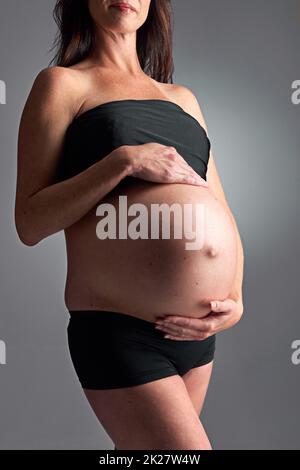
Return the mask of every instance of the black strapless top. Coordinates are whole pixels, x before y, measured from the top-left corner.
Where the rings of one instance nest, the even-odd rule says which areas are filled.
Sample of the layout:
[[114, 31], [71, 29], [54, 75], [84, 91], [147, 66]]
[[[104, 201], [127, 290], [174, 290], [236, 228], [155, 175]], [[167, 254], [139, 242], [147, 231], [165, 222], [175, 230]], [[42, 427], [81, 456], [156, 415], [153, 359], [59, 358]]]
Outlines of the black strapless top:
[[205, 130], [195, 118], [174, 102], [158, 99], [128, 99], [103, 103], [84, 112], [72, 121], [66, 132], [64, 145], [64, 149], [58, 174], [58, 179], [62, 181], [78, 174], [110, 153], [115, 149], [123, 145], [138, 145], [146, 143], [155, 142], [168, 146], [174, 146], [177, 151], [202, 178], [206, 179], [207, 166], [211, 144]]

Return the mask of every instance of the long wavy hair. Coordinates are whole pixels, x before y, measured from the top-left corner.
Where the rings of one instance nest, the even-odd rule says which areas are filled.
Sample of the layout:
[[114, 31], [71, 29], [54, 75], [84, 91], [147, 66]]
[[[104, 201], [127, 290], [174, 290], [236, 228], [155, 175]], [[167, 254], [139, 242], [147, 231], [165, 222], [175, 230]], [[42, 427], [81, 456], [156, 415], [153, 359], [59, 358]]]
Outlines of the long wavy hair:
[[[151, 0], [148, 17], [145, 22], [137, 31], [137, 52], [141, 67], [144, 72], [152, 78], [159, 82], [166, 83], [173, 83], [174, 66], [172, 49], [173, 29], [173, 22], [171, 0]], [[89, 56], [95, 44], [95, 25], [88, 8], [88, 0], [57, 0], [53, 13], [54, 19], [58, 27], [58, 31], [51, 50], [56, 49], [56, 53], [50, 64], [59, 66], [68, 67], [80, 62]]]

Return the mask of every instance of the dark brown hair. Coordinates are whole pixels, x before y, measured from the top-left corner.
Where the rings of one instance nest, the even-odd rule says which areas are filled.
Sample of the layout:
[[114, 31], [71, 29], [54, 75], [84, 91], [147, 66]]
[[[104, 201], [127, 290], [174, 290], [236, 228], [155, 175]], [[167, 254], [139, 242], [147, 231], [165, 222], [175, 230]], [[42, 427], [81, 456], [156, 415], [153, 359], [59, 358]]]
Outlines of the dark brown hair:
[[[173, 30], [171, 0], [151, 0], [148, 17], [145, 22], [137, 31], [137, 52], [141, 67], [145, 73], [154, 79], [163, 83], [173, 83], [173, 77], [174, 67], [172, 49], [172, 42]], [[95, 26], [92, 18], [89, 12], [87, 0], [57, 0], [54, 10], [53, 15], [58, 28], [58, 32], [54, 42], [53, 48], [57, 49], [55, 56], [50, 63], [58, 66], [69, 67], [83, 60], [89, 55], [93, 48], [95, 43]]]

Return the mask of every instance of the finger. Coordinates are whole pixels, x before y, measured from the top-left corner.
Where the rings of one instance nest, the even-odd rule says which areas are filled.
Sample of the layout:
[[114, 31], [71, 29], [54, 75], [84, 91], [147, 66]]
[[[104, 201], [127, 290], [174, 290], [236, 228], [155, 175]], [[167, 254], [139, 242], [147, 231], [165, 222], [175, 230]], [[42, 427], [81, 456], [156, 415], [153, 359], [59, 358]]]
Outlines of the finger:
[[199, 325], [203, 324], [206, 320], [208, 316], [201, 318], [190, 317], [168, 314], [164, 314], [164, 317], [160, 319], [156, 320], [155, 324], [160, 325], [178, 325], [178, 326], [194, 330], [199, 328]]
[[169, 334], [172, 334], [177, 335], [182, 337], [185, 336], [193, 337], [195, 338], [200, 333], [198, 331], [173, 325], [168, 325], [164, 326], [155, 326], [155, 329], [160, 330]]
[[210, 301], [211, 311], [218, 313], [216, 312], [224, 312], [224, 313], [228, 312], [232, 310], [232, 301], [228, 299], [227, 299], [223, 301]]
[[207, 187], [209, 186], [208, 182], [203, 178], [199, 175], [197, 173], [197, 177], [200, 178], [201, 185]]
[[195, 176], [194, 174], [186, 174], [188, 175], [183, 175], [179, 182], [187, 184], [190, 184], [199, 186], [203, 186], [208, 187], [208, 183], [203, 179], [199, 176]]
[[164, 338], [169, 339], [175, 340], [177, 341], [181, 341], [194, 340], [194, 338], [186, 337], [179, 337], [174, 335], [168, 334], [169, 335], [165, 335]]
[[208, 185], [207, 181], [202, 178], [201, 176], [194, 172], [191, 172], [187, 177], [192, 183], [193, 185], [193, 181], [198, 185], [208, 187]]
[[199, 320], [192, 317], [179, 316], [179, 315], [164, 314], [163, 318], [156, 320], [155, 324], [166, 324], [171, 323], [179, 325], [185, 327], [193, 326], [193, 320]]
[[211, 335], [205, 335], [205, 337], [204, 338], [198, 337], [196, 338], [187, 336], [183, 337], [179, 337], [174, 335], [168, 335], [170, 334], [166, 335], [165, 334], [164, 338], [171, 339], [179, 341], [193, 341], [197, 340], [202, 341], [204, 339], [205, 339]]
[[209, 334], [213, 334], [213, 332], [209, 332], [205, 331], [201, 332], [197, 330], [191, 330], [187, 329], [181, 330], [182, 332], [179, 331], [172, 328], [168, 326], [164, 327], [157, 327], [157, 329], [164, 332], [164, 333], [180, 337], [189, 337], [189, 339], [199, 340], [203, 340]]
[[193, 175], [197, 178], [198, 178], [202, 179], [193, 169], [181, 155], [177, 152], [176, 155], [176, 159], [178, 159], [186, 169], [190, 170], [191, 175]]
[[209, 315], [203, 318], [181, 317], [169, 316], [164, 320], [157, 321], [156, 324], [161, 326], [168, 327], [174, 325], [182, 327], [186, 329], [194, 331], [198, 334], [205, 332], [213, 332], [225, 322], [224, 318], [218, 317], [211, 315]]
[[[194, 184], [207, 187], [208, 183], [199, 175], [193, 170], [191, 166], [187, 164], [185, 160], [181, 159], [183, 160], [181, 163], [181, 160], [175, 163], [178, 169], [177, 171], [172, 170], [173, 171], [173, 175], [172, 175], [175, 180], [178, 181], [178, 176], [180, 180], [179, 182], [183, 182], [189, 184]], [[175, 154], [171, 153], [168, 155], [174, 157], [178, 157]], [[184, 171], [179, 171], [179, 167], [182, 170]], [[176, 170], [176, 166], [175, 169]]]
[[201, 180], [197, 179], [197, 185], [204, 187], [208, 187], [209, 186], [208, 184], [204, 179], [200, 178], [200, 179]]
[[207, 187], [208, 185], [199, 178], [195, 178], [194, 176], [189, 176], [183, 175], [181, 176], [177, 175], [177, 177], [172, 176], [172, 177], [169, 178], [169, 182], [176, 183], [193, 185], [198, 186], [203, 186]]
[[190, 177], [192, 176], [192, 172], [188, 171], [187, 170], [181, 163], [171, 164], [169, 162], [160, 162], [160, 164], [162, 168], [163, 171], [167, 170], [170, 179], [172, 179], [177, 182], [185, 178]]
[[[208, 186], [208, 185], [207, 181], [196, 172], [190, 165], [186, 164], [185, 167], [186, 167], [188, 175], [197, 180], [204, 186]], [[185, 160], [183, 161], [186, 163]]]
[[173, 165], [176, 170], [176, 167], [180, 168], [185, 172], [183, 173], [193, 175], [196, 177], [202, 178], [198, 174], [176, 151], [176, 150], [172, 151], [166, 150], [162, 153], [164, 157], [167, 157], [167, 161], [172, 161]]

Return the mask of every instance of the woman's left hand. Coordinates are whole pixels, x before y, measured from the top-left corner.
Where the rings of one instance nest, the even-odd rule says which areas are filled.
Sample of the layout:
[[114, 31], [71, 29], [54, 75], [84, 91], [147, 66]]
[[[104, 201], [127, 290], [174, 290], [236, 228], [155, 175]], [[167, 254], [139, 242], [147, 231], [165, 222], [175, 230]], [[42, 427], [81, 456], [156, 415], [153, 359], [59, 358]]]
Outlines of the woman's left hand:
[[156, 328], [163, 331], [167, 334], [165, 337], [176, 340], [203, 340], [214, 334], [233, 326], [241, 319], [243, 312], [243, 304], [241, 300], [234, 300], [229, 298], [222, 301], [219, 300], [210, 302], [211, 310], [205, 317], [199, 318], [174, 315], [164, 315], [162, 319], [155, 321]]

